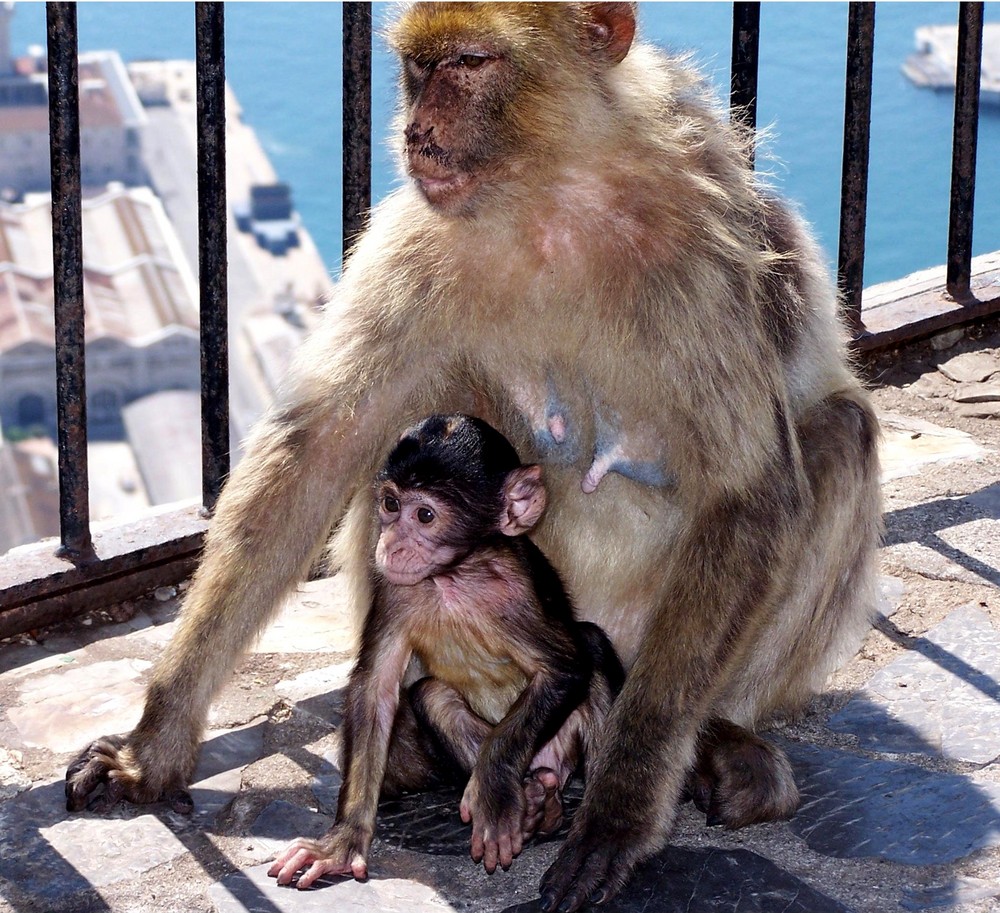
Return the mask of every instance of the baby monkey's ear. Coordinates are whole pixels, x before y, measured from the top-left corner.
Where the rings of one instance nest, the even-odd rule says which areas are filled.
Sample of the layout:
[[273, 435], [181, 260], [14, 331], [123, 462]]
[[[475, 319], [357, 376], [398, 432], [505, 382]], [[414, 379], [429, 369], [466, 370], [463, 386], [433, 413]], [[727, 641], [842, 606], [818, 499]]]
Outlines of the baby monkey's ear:
[[547, 495], [543, 484], [541, 466], [534, 464], [513, 469], [507, 476], [503, 486], [503, 503], [498, 524], [500, 532], [509, 536], [516, 536], [527, 532], [535, 526], [543, 513], [547, 502]]

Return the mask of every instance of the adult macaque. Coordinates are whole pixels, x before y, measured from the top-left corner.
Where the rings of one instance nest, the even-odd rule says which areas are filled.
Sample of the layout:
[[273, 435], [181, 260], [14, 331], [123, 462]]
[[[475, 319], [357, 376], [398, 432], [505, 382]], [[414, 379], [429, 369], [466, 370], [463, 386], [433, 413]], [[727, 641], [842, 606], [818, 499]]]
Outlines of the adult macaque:
[[367, 486], [394, 442], [393, 429], [433, 412], [472, 412], [500, 429], [524, 458], [544, 465], [550, 501], [535, 537], [574, 593], [581, 615], [606, 630], [629, 672], [589, 767], [585, 793], [568, 838], [542, 883], [543, 907], [571, 909], [616, 892], [636, 864], [667, 841], [689, 773], [697, 766], [697, 790], [715, 818], [730, 826], [789, 814], [798, 800], [781, 751], [751, 734], [772, 712], [794, 710], [856, 646], [870, 621], [879, 523], [877, 424], [865, 393], [849, 368], [835, 290], [812, 240], [796, 216], [764, 190], [748, 166], [746, 135], [723, 117], [702, 82], [683, 63], [635, 40], [633, 4], [415, 4], [405, 8], [389, 36], [403, 63], [399, 135], [410, 181], [377, 207], [334, 292], [324, 322], [301, 350], [282, 398], [256, 432], [222, 496], [176, 635], [152, 674], [143, 716], [134, 732], [90, 745], [69, 769], [68, 804], [79, 809], [102, 782], [110, 799], [184, 803], [210, 702], [285, 593], [305, 574], [335, 527], [339, 558], [366, 606]]
[[[343, 735], [343, 779], [335, 824], [320, 842], [299, 838], [280, 854], [268, 873], [286, 885], [305, 866], [297, 887], [307, 888], [322, 874], [367, 876], [367, 856], [374, 830], [379, 792], [422, 788], [451, 780], [467, 785], [461, 804], [461, 818], [472, 825], [472, 856], [492, 873], [499, 863], [505, 870], [533, 834], [553, 832], [562, 821], [561, 793], [568, 778], [592, 748], [625, 675], [611, 644], [598, 626], [577, 620], [561, 579], [538, 548], [524, 536], [541, 518], [546, 499], [539, 465], [523, 466], [511, 444], [486, 422], [465, 415], [435, 415], [405, 432], [378, 476], [379, 531], [373, 604], [364, 626], [360, 654], [348, 686]], [[401, 693], [401, 682], [413, 656], [427, 674]]]

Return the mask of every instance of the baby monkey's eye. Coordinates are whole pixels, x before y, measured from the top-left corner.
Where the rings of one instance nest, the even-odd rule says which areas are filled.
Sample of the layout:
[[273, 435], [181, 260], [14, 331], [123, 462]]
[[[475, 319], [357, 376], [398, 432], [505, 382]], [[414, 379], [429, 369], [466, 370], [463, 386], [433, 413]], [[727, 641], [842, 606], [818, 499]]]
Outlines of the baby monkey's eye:
[[417, 517], [420, 523], [425, 524], [430, 524], [434, 519], [434, 512], [427, 508], [420, 508], [417, 512]]
[[397, 513], [400, 508], [400, 503], [396, 497], [388, 495], [383, 498], [383, 507], [387, 513]]
[[465, 54], [459, 57], [459, 64], [465, 68], [474, 69], [479, 67], [489, 59], [486, 55], [476, 54]]

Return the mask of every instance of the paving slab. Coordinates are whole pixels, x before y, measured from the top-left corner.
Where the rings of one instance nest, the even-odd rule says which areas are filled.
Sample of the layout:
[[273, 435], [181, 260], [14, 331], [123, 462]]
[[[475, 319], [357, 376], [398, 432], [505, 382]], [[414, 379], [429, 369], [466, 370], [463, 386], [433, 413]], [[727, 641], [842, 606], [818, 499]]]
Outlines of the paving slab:
[[947, 880], [943, 883], [905, 888], [899, 905], [903, 910], [914, 911], [931, 910], [958, 906], [984, 899], [1000, 898], [1000, 885], [987, 882], [981, 879], [961, 877]]
[[970, 351], [952, 357], [938, 365], [938, 370], [951, 380], [961, 383], [966, 383], [984, 381], [996, 374], [1000, 373], [1000, 361], [994, 355], [978, 351]]
[[879, 418], [882, 428], [879, 454], [883, 481], [895, 479], [916, 474], [929, 464], [977, 459], [984, 454], [985, 448], [969, 433], [910, 416], [891, 413], [880, 413]]
[[63, 777], [37, 786], [0, 805], [0, 877], [17, 884], [19, 890], [43, 904], [62, 906], [80, 892], [134, 879], [189, 852], [182, 835], [198, 831], [212, 831], [217, 816], [239, 790], [241, 769], [262, 754], [262, 735], [259, 725], [208, 734], [191, 789], [196, 811], [190, 816], [181, 816], [154, 805], [152, 813], [121, 805], [106, 815], [87, 813], [75, 815], [66, 812]]
[[916, 640], [914, 648], [879, 672], [829, 722], [831, 730], [855, 734], [863, 747], [875, 751], [901, 753], [922, 752], [983, 765], [1000, 756], [1000, 634], [980, 607], [974, 604], [956, 608], [947, 619]]
[[875, 857], [909, 865], [941, 865], [965, 858], [980, 849], [1000, 847], [1000, 783], [978, 782], [967, 776], [930, 771], [912, 764], [880, 759], [867, 759], [848, 752], [805, 744], [783, 743], [793, 765], [802, 798], [801, 807], [788, 826], [818, 853], [839, 858]]
[[20, 742], [26, 746], [47, 748], [59, 752], [71, 751], [104, 734], [128, 731], [138, 722], [144, 688], [141, 676], [152, 664], [146, 660], [127, 659], [82, 666], [65, 666], [54, 672], [25, 680], [21, 690], [22, 704], [8, 709], [7, 716], [16, 728]]

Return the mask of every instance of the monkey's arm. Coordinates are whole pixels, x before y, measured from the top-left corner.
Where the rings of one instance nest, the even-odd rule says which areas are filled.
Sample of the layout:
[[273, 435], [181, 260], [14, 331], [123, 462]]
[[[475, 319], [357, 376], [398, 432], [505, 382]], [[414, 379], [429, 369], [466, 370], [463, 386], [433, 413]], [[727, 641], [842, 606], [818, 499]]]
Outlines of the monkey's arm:
[[398, 632], [386, 630], [386, 621], [375, 609], [367, 622], [358, 661], [349, 681], [342, 734], [342, 781], [334, 825], [319, 841], [299, 837], [277, 856], [268, 873], [281, 884], [289, 884], [298, 870], [309, 867], [297, 882], [297, 888], [306, 889], [323, 875], [352, 875], [357, 879], [367, 878], [367, 857], [375, 828], [378, 800], [385, 773], [391, 733], [399, 704], [400, 686], [410, 655], [409, 645]]
[[661, 847], [672, 827], [686, 774], [693, 764], [697, 735], [709, 715], [712, 704], [747, 645], [755, 643], [761, 626], [781, 594], [775, 592], [771, 569], [777, 556], [793, 536], [794, 520], [801, 510], [793, 473], [777, 465], [750, 490], [722, 495], [690, 525], [677, 547], [680, 551], [663, 605], [649, 620], [641, 650], [608, 717], [600, 749], [589, 760], [585, 795], [566, 842], [540, 884], [542, 909], [574, 912], [589, 900], [607, 900], [621, 888], [637, 863]]
[[[286, 392], [253, 434], [246, 454], [225, 486], [207, 537], [204, 555], [188, 595], [174, 636], [151, 674], [142, 719], [131, 734], [95, 741], [74, 760], [67, 771], [67, 808], [80, 811], [104, 783], [105, 793], [91, 804], [105, 809], [122, 798], [141, 804], [169, 797], [179, 811], [191, 811], [191, 799], [185, 790], [195, 767], [208, 707], [238, 660], [271, 617], [281, 598], [305, 575], [352, 496], [368, 480], [395, 433], [412, 413], [422, 411], [440, 395], [449, 372], [442, 355], [425, 349], [418, 360], [411, 353], [427, 331], [416, 318], [408, 324], [401, 315], [379, 315], [379, 305], [360, 303], [366, 279], [350, 283], [300, 353]], [[367, 295], [378, 293], [384, 285], [369, 277]]]
[[523, 780], [532, 758], [543, 745], [556, 734], [569, 715], [586, 697], [592, 673], [585, 659], [575, 663], [568, 661], [572, 654], [567, 653], [556, 660], [546, 656], [546, 666], [536, 674], [505, 716], [484, 741], [463, 797], [460, 810], [463, 821], [472, 823], [471, 852], [474, 861], [483, 861], [486, 870], [492, 874], [498, 863], [506, 870], [522, 848], [522, 822], [525, 810]]

